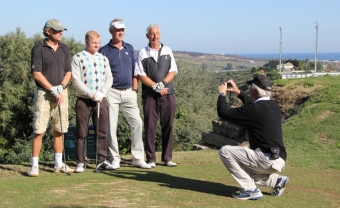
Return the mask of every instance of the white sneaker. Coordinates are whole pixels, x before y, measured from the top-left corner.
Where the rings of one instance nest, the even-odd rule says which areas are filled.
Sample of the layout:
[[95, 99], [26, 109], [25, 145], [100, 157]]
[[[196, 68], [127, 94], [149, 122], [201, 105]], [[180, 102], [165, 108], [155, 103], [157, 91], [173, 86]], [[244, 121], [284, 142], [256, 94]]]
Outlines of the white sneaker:
[[85, 164], [83, 163], [78, 163], [76, 168], [75, 171], [77, 173], [81, 173], [85, 171]]
[[54, 167], [54, 172], [69, 173], [73, 173], [74, 171], [74, 169], [70, 168], [67, 164], [63, 163], [61, 167]]
[[34, 177], [38, 177], [39, 173], [39, 168], [36, 166], [32, 166], [29, 173], [28, 174], [29, 176]]
[[171, 161], [166, 161], [168, 162], [163, 162], [163, 166], [174, 167], [178, 166], [177, 165], [177, 164]]
[[97, 165], [97, 169], [102, 170], [115, 170], [115, 169], [109, 162], [105, 161]]
[[112, 166], [114, 170], [117, 169], [121, 168], [120, 167], [120, 161], [116, 160], [114, 160], [111, 162], [111, 166]]
[[234, 193], [232, 196], [232, 198], [243, 200], [257, 200], [263, 197], [263, 195], [260, 190], [261, 189], [256, 188], [255, 190], [251, 191], [250, 190], [246, 191], [243, 189], [241, 189], [238, 193]]
[[148, 164], [152, 167], [150, 168], [155, 168], [156, 166], [155, 162], [148, 162], [147, 164]]
[[146, 163], [145, 161], [141, 160], [136, 160], [134, 161], [133, 162], [133, 166], [134, 166], [145, 169], [150, 169], [151, 167], [151, 165]]

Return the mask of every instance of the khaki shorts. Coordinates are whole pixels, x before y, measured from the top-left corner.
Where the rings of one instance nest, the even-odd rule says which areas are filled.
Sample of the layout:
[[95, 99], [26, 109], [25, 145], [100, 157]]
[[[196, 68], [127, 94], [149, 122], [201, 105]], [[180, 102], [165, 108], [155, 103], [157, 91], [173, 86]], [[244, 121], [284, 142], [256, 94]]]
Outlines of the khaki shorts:
[[[58, 106], [56, 102], [56, 98], [50, 93], [46, 90], [42, 88], [37, 88], [35, 92], [34, 103], [33, 121], [32, 125], [33, 129], [33, 133], [37, 134], [41, 134], [45, 132], [47, 128], [50, 118], [52, 118], [52, 125], [54, 131], [61, 132], [61, 127]], [[64, 97], [64, 101], [60, 105], [61, 112], [61, 116], [63, 132], [64, 133], [68, 132], [68, 128], [69, 124], [68, 119], [68, 92], [66, 88], [62, 93]]]

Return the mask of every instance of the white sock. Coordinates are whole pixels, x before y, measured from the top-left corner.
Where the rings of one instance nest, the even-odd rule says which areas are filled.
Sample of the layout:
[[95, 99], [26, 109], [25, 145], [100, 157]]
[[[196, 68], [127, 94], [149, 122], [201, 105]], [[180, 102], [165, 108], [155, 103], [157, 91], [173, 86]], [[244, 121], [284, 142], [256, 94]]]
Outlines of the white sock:
[[32, 157], [32, 167], [35, 166], [35, 167], [39, 167], [38, 161], [39, 157]]
[[57, 167], [61, 167], [63, 165], [62, 158], [62, 153], [55, 153], [55, 166]]

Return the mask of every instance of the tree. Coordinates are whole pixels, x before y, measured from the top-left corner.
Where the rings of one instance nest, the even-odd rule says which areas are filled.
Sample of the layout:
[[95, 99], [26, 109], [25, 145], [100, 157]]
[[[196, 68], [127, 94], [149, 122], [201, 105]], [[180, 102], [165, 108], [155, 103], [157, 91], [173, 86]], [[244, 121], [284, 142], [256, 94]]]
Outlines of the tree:
[[33, 78], [30, 74], [30, 52], [34, 42], [30, 39], [27, 39], [25, 35], [18, 27], [15, 32], [10, 32], [5, 35], [0, 37], [0, 69], [1, 67], [0, 76], [0, 137], [0, 156], [1, 160], [5, 160], [12, 155], [16, 153], [10, 152], [3, 151], [15, 145], [16, 141], [22, 138], [28, 138], [32, 132], [27, 130], [31, 130], [33, 94], [34, 84]]
[[308, 57], [306, 60], [305, 58], [304, 65], [304, 70], [310, 70], [308, 68], [310, 60], [309, 59]]
[[269, 60], [269, 62], [263, 66], [266, 67], [267, 67], [271, 70], [276, 70], [277, 66], [278, 64], [279, 66], [279, 60]]
[[227, 63], [226, 71], [227, 70], [232, 70], [233, 66], [232, 63]]

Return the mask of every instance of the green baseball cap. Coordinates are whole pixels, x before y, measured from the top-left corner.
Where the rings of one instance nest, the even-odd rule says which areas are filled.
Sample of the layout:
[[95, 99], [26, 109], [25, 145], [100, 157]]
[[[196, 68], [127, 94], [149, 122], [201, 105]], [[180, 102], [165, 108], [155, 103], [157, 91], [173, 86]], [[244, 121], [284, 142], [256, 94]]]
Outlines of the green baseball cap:
[[57, 31], [66, 30], [68, 30], [64, 27], [63, 27], [62, 23], [58, 20], [54, 19], [50, 19], [48, 20], [47, 20], [44, 26], [44, 28], [52, 28]]

